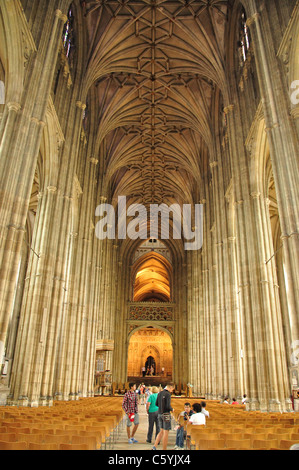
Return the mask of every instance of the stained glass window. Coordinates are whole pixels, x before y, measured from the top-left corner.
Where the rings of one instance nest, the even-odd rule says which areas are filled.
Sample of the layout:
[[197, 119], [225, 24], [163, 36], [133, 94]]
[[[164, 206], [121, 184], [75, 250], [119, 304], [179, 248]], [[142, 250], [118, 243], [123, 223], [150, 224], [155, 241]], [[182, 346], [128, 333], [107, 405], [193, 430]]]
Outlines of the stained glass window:
[[247, 59], [251, 41], [250, 38], [250, 34], [249, 29], [247, 25], [247, 19], [246, 14], [244, 9], [242, 9], [240, 20], [240, 28], [238, 46], [239, 50], [239, 54], [240, 66], [243, 66]]
[[66, 23], [65, 24], [63, 32], [63, 44], [65, 51], [67, 57], [70, 58], [72, 51], [74, 47], [74, 42], [73, 21], [73, 13], [72, 8], [70, 8], [68, 14], [68, 19]]

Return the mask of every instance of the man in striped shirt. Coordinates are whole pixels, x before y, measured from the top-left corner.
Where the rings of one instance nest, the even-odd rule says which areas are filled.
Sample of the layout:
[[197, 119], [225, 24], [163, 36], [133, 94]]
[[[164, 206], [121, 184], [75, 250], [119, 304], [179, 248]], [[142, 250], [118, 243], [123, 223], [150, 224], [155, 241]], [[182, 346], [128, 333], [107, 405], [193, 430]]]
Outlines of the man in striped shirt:
[[[129, 386], [129, 390], [124, 396], [122, 406], [124, 410], [127, 415], [127, 428], [128, 442], [131, 444], [139, 442], [134, 438], [134, 436], [137, 430], [139, 424], [138, 405], [138, 401], [136, 391], [136, 384], [130, 382]], [[134, 427], [131, 436], [131, 426], [134, 421]]]

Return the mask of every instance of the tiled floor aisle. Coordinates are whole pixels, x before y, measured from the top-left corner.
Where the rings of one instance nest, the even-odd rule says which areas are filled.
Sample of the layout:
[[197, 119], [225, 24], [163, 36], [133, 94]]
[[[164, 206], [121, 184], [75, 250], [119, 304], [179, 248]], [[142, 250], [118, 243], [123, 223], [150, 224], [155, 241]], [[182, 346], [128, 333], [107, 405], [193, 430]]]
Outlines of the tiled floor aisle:
[[[146, 442], [147, 437], [148, 425], [148, 416], [145, 409], [145, 405], [139, 405], [139, 411], [140, 423], [136, 433], [134, 437], [138, 440], [138, 443], [133, 444], [129, 444], [127, 436], [126, 424], [124, 423], [120, 432], [119, 438], [116, 441], [112, 450], [123, 450], [134, 451], [150, 450], [153, 446], [155, 434], [155, 429], [154, 434], [151, 445]], [[174, 420], [172, 423], [172, 429], [169, 433], [168, 447], [167, 450], [172, 450], [175, 445], [176, 435], [176, 431], [173, 429], [175, 425]], [[162, 450], [162, 442], [157, 448]]]

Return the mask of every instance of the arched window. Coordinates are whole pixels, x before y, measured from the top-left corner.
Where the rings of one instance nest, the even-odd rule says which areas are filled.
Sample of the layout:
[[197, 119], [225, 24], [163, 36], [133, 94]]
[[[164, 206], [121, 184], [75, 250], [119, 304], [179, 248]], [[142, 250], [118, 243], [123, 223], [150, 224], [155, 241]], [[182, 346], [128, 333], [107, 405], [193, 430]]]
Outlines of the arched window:
[[86, 107], [83, 112], [83, 126], [85, 133], [88, 129], [89, 115], [89, 101], [87, 97], [86, 103]]
[[75, 47], [73, 23], [74, 23], [74, 19], [72, 7], [70, 7], [68, 14], [68, 19], [64, 27], [62, 40], [63, 38], [63, 44], [65, 51], [66, 57], [70, 60], [73, 54], [74, 47]]
[[242, 67], [246, 61], [247, 59], [251, 44], [250, 32], [246, 22], [247, 22], [246, 11], [245, 13], [244, 7], [241, 12], [240, 20], [239, 33], [238, 49], [240, 66]]

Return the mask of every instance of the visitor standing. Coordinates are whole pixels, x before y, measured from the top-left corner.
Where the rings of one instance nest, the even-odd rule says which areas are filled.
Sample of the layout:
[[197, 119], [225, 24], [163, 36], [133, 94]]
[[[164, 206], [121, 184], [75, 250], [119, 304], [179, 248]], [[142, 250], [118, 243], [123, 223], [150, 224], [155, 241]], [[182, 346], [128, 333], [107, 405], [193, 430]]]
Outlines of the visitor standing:
[[157, 437], [154, 445], [153, 450], [156, 450], [157, 445], [158, 445], [162, 439], [163, 450], [167, 450], [168, 438], [169, 432], [171, 429], [171, 414], [174, 410], [171, 406], [171, 393], [175, 390], [175, 385], [172, 383], [168, 383], [165, 388], [165, 389], [158, 393], [156, 404], [159, 408], [158, 413], [158, 417], [159, 425], [161, 430]]
[[207, 417], [209, 417], [209, 411], [206, 410], [206, 403], [207, 402], [203, 401], [201, 403], [201, 413], [202, 413]]
[[148, 431], [147, 438], [146, 442], [151, 443], [153, 434], [154, 426], [156, 431], [155, 437], [156, 439], [160, 431], [159, 423], [158, 418], [158, 411], [159, 409], [156, 403], [157, 398], [158, 394], [158, 388], [154, 386], [151, 391], [152, 391], [152, 394], [148, 396], [147, 402], [146, 404], [146, 408], [148, 415]]
[[145, 404], [145, 387], [144, 383], [142, 383], [139, 388], [140, 398], [140, 404]]
[[[137, 443], [138, 442], [134, 437], [139, 425], [138, 405], [138, 401], [136, 391], [136, 384], [130, 382], [128, 392], [124, 396], [122, 406], [127, 416], [127, 430], [128, 440], [129, 444]], [[134, 422], [134, 427], [131, 436], [131, 428]]]

